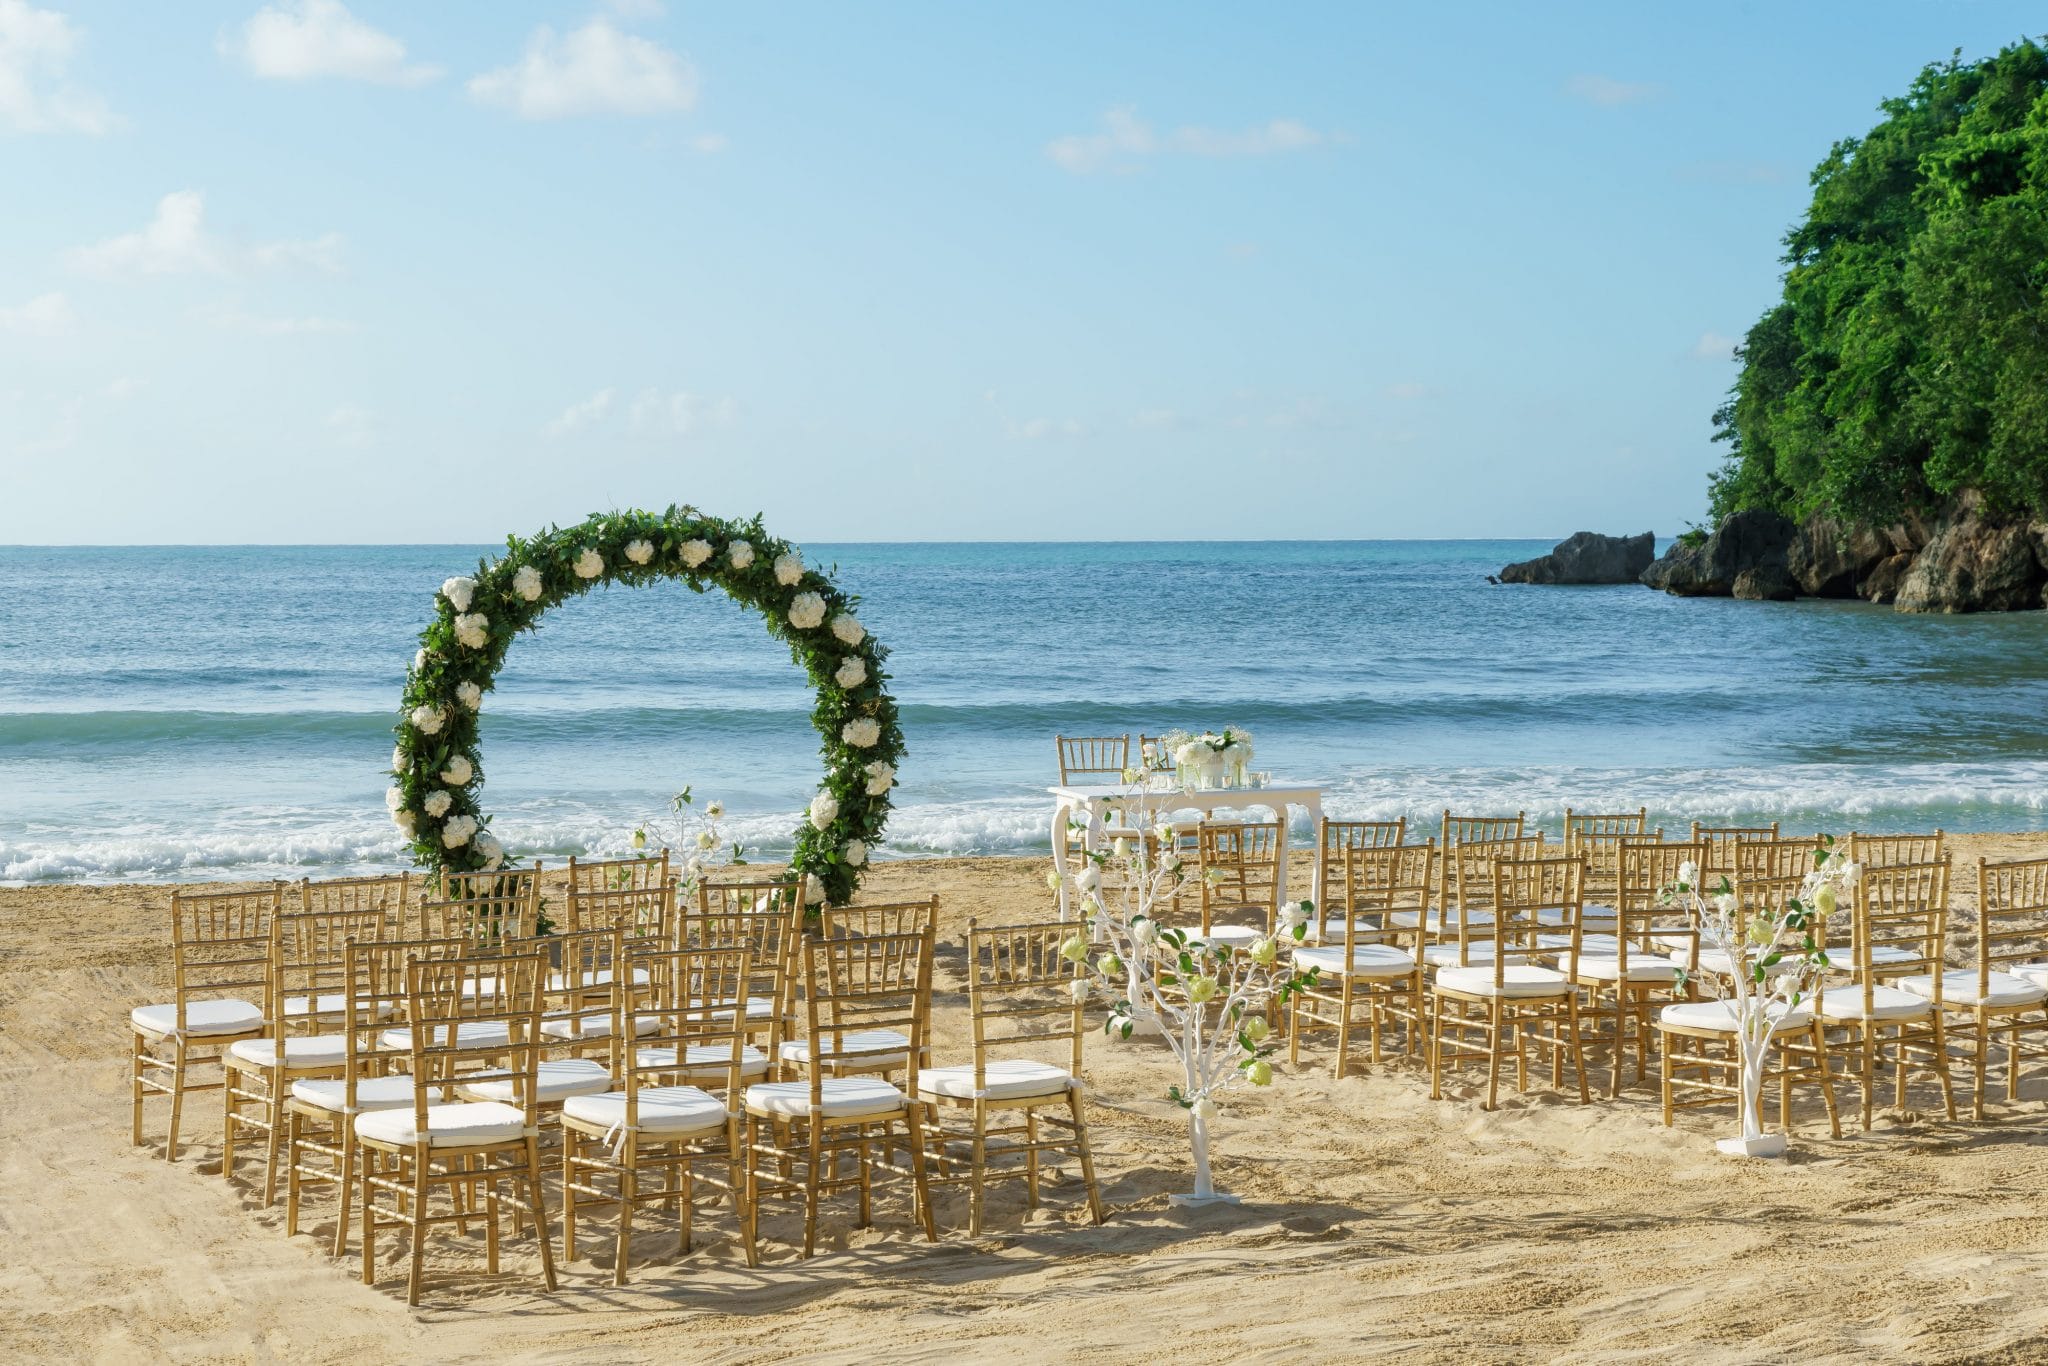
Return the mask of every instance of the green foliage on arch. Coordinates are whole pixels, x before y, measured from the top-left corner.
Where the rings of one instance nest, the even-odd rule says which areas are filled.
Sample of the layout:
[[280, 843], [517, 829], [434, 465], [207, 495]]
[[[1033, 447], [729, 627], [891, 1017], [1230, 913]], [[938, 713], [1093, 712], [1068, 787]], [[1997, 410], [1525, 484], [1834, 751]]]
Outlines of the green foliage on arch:
[[404, 688], [387, 803], [418, 865], [436, 873], [489, 872], [503, 866], [506, 854], [479, 802], [484, 776], [477, 722], [513, 640], [560, 602], [612, 583], [637, 586], [673, 578], [700, 592], [714, 587], [761, 614], [770, 634], [786, 642], [817, 693], [812, 719], [821, 736], [825, 778], [794, 838], [792, 869], [815, 877], [835, 905], [850, 900], [866, 862], [867, 849], [882, 836], [904, 743], [884, 667], [888, 652], [857, 621], [858, 597], [843, 592], [827, 574], [803, 564], [798, 548], [767, 533], [759, 517], [733, 522], [673, 505], [663, 513], [630, 510], [596, 514], [579, 525], [507, 540], [505, 554], [443, 584]]

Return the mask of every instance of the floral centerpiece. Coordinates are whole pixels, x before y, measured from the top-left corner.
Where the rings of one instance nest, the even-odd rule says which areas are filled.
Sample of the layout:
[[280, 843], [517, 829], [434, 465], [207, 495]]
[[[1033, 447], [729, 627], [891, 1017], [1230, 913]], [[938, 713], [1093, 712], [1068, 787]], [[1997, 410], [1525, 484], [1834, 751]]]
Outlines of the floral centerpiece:
[[1240, 787], [1246, 785], [1247, 769], [1254, 755], [1253, 741], [1249, 732], [1239, 727], [1226, 727], [1218, 731], [1205, 731], [1195, 735], [1181, 729], [1170, 731], [1159, 741], [1161, 751], [1172, 758], [1181, 786], [1185, 788]]
[[[1188, 1113], [1194, 1168], [1193, 1191], [1172, 1197], [1174, 1204], [1235, 1203], [1235, 1197], [1214, 1189], [1209, 1156], [1209, 1127], [1218, 1114], [1217, 1098], [1236, 1086], [1269, 1086], [1273, 1079], [1267, 1013], [1316, 980], [1315, 970], [1300, 974], [1281, 964], [1282, 941], [1300, 943], [1314, 910], [1307, 901], [1283, 907], [1279, 936], [1258, 939], [1241, 952], [1208, 943], [1158, 919], [1158, 909], [1191, 874], [1175, 850], [1175, 828], [1162, 822], [1146, 837], [1120, 834], [1107, 848], [1089, 854], [1071, 880], [1087, 922], [1062, 947], [1065, 958], [1085, 968], [1073, 983], [1078, 1000], [1103, 991], [1113, 996], [1104, 1032], [1125, 1040], [1141, 1029], [1162, 1038], [1179, 1066], [1181, 1079], [1166, 1090], [1169, 1098]], [[1058, 874], [1047, 875], [1057, 890]]]
[[[1740, 1073], [1740, 1137], [1716, 1141], [1721, 1152], [1744, 1156], [1779, 1156], [1787, 1149], [1786, 1135], [1764, 1133], [1760, 1108], [1761, 1086], [1773, 1037], [1809, 994], [1812, 984], [1830, 965], [1817, 932], [1860, 878], [1861, 867], [1836, 848], [1831, 836], [1822, 836], [1814, 851], [1814, 868], [1804, 876], [1798, 896], [1786, 898], [1781, 907], [1761, 907], [1745, 914], [1726, 876], [1711, 894], [1699, 887], [1700, 870], [1690, 862], [1680, 866], [1678, 881], [1660, 892], [1662, 904], [1686, 908], [1698, 927], [1702, 940], [1725, 955], [1728, 973], [1703, 974], [1715, 997], [1726, 1002], [1734, 1022]], [[1688, 973], [1680, 967], [1676, 978], [1684, 986]]]

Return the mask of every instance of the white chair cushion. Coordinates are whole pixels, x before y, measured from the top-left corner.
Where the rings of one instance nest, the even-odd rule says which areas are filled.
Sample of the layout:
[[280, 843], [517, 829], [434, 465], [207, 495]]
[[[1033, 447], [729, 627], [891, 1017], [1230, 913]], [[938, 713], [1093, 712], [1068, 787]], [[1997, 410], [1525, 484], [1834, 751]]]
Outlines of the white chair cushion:
[[[1608, 934], [1583, 934], [1579, 937], [1582, 956], [1618, 957], [1618, 942], [1615, 936]], [[1535, 942], [1541, 947], [1557, 950], [1568, 950], [1571, 943], [1571, 936], [1564, 934], [1540, 934], [1535, 935]], [[1644, 951], [1631, 944], [1631, 957], [1642, 955]]]
[[[684, 1062], [678, 1070], [684, 1075], [703, 1080], [714, 1080], [724, 1076], [730, 1065], [731, 1052], [728, 1046], [720, 1044], [693, 1044], [686, 1046]], [[636, 1049], [636, 1064], [643, 1067], [676, 1067], [676, 1050], [670, 1046]], [[771, 1062], [766, 1054], [750, 1045], [741, 1048], [741, 1078], [751, 1078], [765, 1075]]]
[[2012, 965], [2010, 970], [2012, 974], [2037, 985], [2048, 986], [2048, 960], [2043, 962], [2027, 963]]
[[[284, 1041], [284, 1066], [288, 1069], [339, 1067], [345, 1063], [348, 1055], [346, 1034], [287, 1037]], [[240, 1041], [230, 1046], [229, 1052], [232, 1058], [257, 1067], [273, 1068], [278, 1065], [278, 1040], [266, 1038]]]
[[[1443, 968], [1460, 967], [1460, 945], [1454, 941], [1426, 946], [1423, 951], [1423, 959], [1427, 965]], [[1491, 964], [1496, 956], [1494, 946], [1490, 938], [1484, 941], [1474, 941], [1467, 945], [1465, 962], [1473, 965]]]
[[1496, 989], [1494, 966], [1446, 967], [1437, 972], [1436, 983], [1441, 988], [1476, 995], [1512, 998], [1565, 996], [1571, 992], [1570, 984], [1560, 972], [1532, 964], [1509, 963], [1500, 968], [1505, 984]]
[[[1675, 984], [1676, 972], [1674, 964], [1667, 959], [1646, 953], [1630, 955], [1627, 965], [1627, 980], [1632, 983], [1653, 983], [1668, 986]], [[1594, 956], [1582, 953], [1578, 960], [1577, 969], [1579, 978], [1603, 981], [1616, 981], [1622, 976], [1622, 966], [1618, 957]], [[1561, 954], [1558, 961], [1563, 966], [1566, 955]]]
[[[413, 1103], [415, 1084], [410, 1074], [358, 1078], [355, 1113], [409, 1106]], [[337, 1114], [348, 1113], [345, 1081], [338, 1079], [299, 1079], [292, 1083], [290, 1095], [294, 1100]], [[446, 1098], [437, 1092], [435, 1100]]]
[[[1454, 934], [1461, 921], [1461, 915], [1454, 910], [1447, 913], [1432, 913], [1429, 928], [1434, 932]], [[1395, 910], [1388, 915], [1388, 923], [1394, 927], [1410, 929], [1417, 927], [1420, 920], [1420, 912], [1413, 910]], [[1494, 917], [1490, 912], [1475, 910], [1469, 919], [1474, 927], [1490, 927], [1494, 922]]]
[[1191, 945], [1205, 942], [1220, 952], [1230, 952], [1248, 948], [1256, 940], [1264, 936], [1262, 931], [1253, 927], [1230, 925], [1215, 925], [1207, 934], [1191, 933], [1189, 939]]
[[[751, 1021], [772, 1019], [776, 1013], [776, 1004], [772, 998], [753, 996], [748, 996], [746, 1004], [746, 1018]], [[726, 1008], [712, 1012], [712, 1018], [730, 1018], [733, 1012], [730, 1008], [730, 1002], [720, 1002]], [[692, 1010], [703, 1010], [707, 1003], [701, 1000], [693, 1000], [691, 1004]]]
[[[1660, 1011], [1660, 1019], [1666, 1023], [1690, 1029], [1729, 1033], [1735, 1032], [1736, 1022], [1733, 1003], [1724, 999], [1669, 1004]], [[1782, 1005], [1774, 1005], [1769, 1012], [1774, 1019], [1773, 1033], [1805, 1028], [1812, 1023], [1812, 1012], [1803, 1006], [1787, 1012]]]
[[[684, 1135], [716, 1130], [724, 1127], [728, 1116], [724, 1102], [694, 1086], [642, 1087], [638, 1093], [638, 1132], [643, 1134]], [[599, 1094], [574, 1096], [564, 1102], [563, 1117], [588, 1125], [610, 1128], [625, 1126], [628, 1096], [623, 1091], [609, 1091]]]
[[[905, 1065], [910, 1042], [906, 1035], [894, 1030], [877, 1029], [873, 1030], [849, 1030], [831, 1039], [828, 1050], [838, 1052], [830, 1061], [833, 1066], [855, 1065], [860, 1066], [895, 1067]], [[778, 1047], [778, 1056], [782, 1061], [795, 1064], [807, 1064], [811, 1056], [809, 1040], [786, 1040]]]
[[[260, 1007], [236, 999], [191, 1000], [187, 1004], [186, 1037], [251, 1033], [264, 1027], [266, 1022]], [[157, 1036], [171, 1036], [177, 1032], [177, 1009], [175, 1004], [138, 1006], [131, 1011], [131, 1023], [138, 1031]]]
[[[1612, 907], [1598, 904], [1587, 904], [1580, 909], [1579, 922], [1583, 928], [1613, 928], [1617, 915]], [[1536, 913], [1536, 923], [1547, 925], [1563, 925], [1567, 923], [1564, 908], [1540, 908]]]
[[[463, 1047], [485, 1048], [510, 1045], [510, 1025], [503, 1021], [474, 1021], [458, 1025], [455, 1035], [457, 1043]], [[412, 1033], [408, 1027], [394, 1027], [379, 1034], [377, 1044], [380, 1049], [398, 1051], [410, 1050]], [[445, 1045], [448, 1033], [445, 1023], [430, 1029], [430, 1044]]]
[[[511, 1105], [488, 1100], [429, 1106], [426, 1112], [429, 1146], [437, 1148], [458, 1148], [516, 1140], [528, 1134], [523, 1111]], [[358, 1115], [354, 1122], [357, 1137], [408, 1147], [419, 1141], [413, 1108], [408, 1107], [369, 1112]]]
[[312, 997], [302, 995], [288, 996], [284, 998], [284, 1011], [287, 1018], [301, 1018], [309, 1015], [326, 1019], [339, 1019], [345, 1016], [348, 999], [346, 993], [322, 993]]
[[[1354, 946], [1349, 967], [1350, 976], [1396, 979], [1416, 972], [1416, 961], [1410, 953], [1388, 945], [1366, 944]], [[1313, 967], [1328, 976], [1344, 976], [1347, 972], [1343, 945], [1297, 948], [1292, 951], [1292, 962], [1299, 971]]]
[[[590, 1012], [579, 1017], [558, 1016], [542, 1019], [541, 1035], [555, 1040], [602, 1038], [611, 1035], [613, 1018], [609, 1011]], [[635, 1036], [658, 1032], [661, 1022], [657, 1016], [637, 1016], [634, 1021]]]
[[[1930, 999], [1889, 986], [1877, 985], [1871, 988], [1870, 1018], [1877, 1020], [1907, 1020], [1929, 1016], [1934, 1012]], [[1833, 987], [1823, 993], [1819, 1005], [1820, 1016], [1825, 1021], [1861, 1020], [1865, 1018], [1863, 990], [1859, 984]]]
[[[608, 985], [615, 980], [613, 969], [600, 969], [583, 978], [577, 985], [589, 987]], [[550, 974], [547, 980], [546, 991], [559, 992], [567, 990], [572, 984], [571, 974], [559, 971]], [[652, 980], [646, 969], [634, 969], [631, 978], [634, 985], [645, 985]]]
[[[821, 1115], [830, 1118], [848, 1118], [895, 1113], [905, 1108], [907, 1101], [902, 1091], [882, 1079], [873, 1077], [825, 1078], [821, 1088]], [[747, 1087], [744, 1099], [747, 1112], [758, 1115], [787, 1118], [806, 1118], [810, 1113], [811, 1085], [807, 1082], [761, 1083]]]
[[[992, 1059], [986, 1064], [984, 1097], [994, 1100], [1063, 1095], [1073, 1086], [1073, 1079], [1068, 1072], [1048, 1064], [1025, 1059]], [[967, 1100], [975, 1099], [975, 1069], [971, 1063], [923, 1069], [919, 1075], [919, 1094]]]
[[[1989, 974], [1989, 990], [1979, 999], [1979, 982], [1977, 970], [1963, 969], [1944, 972], [1942, 992], [1945, 1005], [1960, 1007], [2025, 1007], [2048, 1002], [2048, 988], [2010, 974], [1995, 971]], [[1897, 979], [1894, 986], [1918, 996], [1931, 998], [1933, 985], [1931, 973]]]
[[[534, 1092], [537, 1104], [552, 1104], [573, 1096], [593, 1095], [610, 1089], [612, 1081], [608, 1068], [592, 1059], [543, 1060], [537, 1064]], [[506, 1074], [483, 1073], [457, 1081], [457, 1096], [465, 1100], [513, 1102], [515, 1098], [514, 1079]]]

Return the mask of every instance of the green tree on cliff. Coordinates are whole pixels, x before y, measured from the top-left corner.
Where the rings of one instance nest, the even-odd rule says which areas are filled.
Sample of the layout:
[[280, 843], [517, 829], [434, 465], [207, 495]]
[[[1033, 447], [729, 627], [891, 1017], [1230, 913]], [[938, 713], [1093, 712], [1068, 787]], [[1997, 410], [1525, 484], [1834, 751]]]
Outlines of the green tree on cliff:
[[1712, 483], [1713, 514], [1765, 506], [1796, 517], [1823, 511], [1864, 523], [1884, 523], [1909, 510], [1930, 510], [1964, 487], [1980, 488], [1995, 507], [2015, 512], [2048, 513], [2048, 89], [2048, 50], [2027, 40], [1973, 65], [1953, 59], [1924, 68], [1903, 97], [1883, 103], [1884, 120], [1862, 137], [1839, 141], [1811, 175], [1813, 197], [1803, 220], [1786, 235], [1784, 298], [1750, 328], [1740, 352], [1743, 370], [1714, 423], [1731, 453]]

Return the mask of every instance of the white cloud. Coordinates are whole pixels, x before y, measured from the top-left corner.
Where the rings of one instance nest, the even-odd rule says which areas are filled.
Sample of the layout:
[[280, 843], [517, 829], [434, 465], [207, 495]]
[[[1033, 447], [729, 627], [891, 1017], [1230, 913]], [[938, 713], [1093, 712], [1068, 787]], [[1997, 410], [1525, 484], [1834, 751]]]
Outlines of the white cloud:
[[417, 86], [433, 81], [443, 73], [437, 66], [408, 62], [404, 42], [356, 19], [339, 0], [286, 0], [280, 4], [266, 7], [246, 21], [238, 38], [223, 34], [217, 45], [223, 56], [240, 60], [253, 75], [269, 79], [298, 80], [334, 77], [403, 86]]
[[624, 33], [600, 16], [564, 36], [544, 25], [533, 32], [518, 63], [480, 74], [467, 83], [468, 92], [477, 103], [504, 108], [532, 121], [596, 114], [647, 115], [686, 111], [695, 105], [697, 90], [696, 72], [684, 58], [650, 40]]
[[713, 398], [684, 391], [665, 392], [648, 387], [635, 397], [628, 415], [628, 430], [636, 434], [654, 434], [689, 435], [708, 428], [731, 426], [736, 418], [736, 403], [730, 398]]
[[120, 126], [120, 121], [97, 96], [71, 86], [64, 81], [71, 61], [80, 46], [82, 31], [60, 12], [33, 8], [24, 0], [0, 0], [0, 126], [26, 133], [59, 132], [102, 134]]
[[43, 337], [60, 335], [71, 331], [76, 321], [67, 297], [62, 292], [48, 292], [31, 299], [17, 307], [0, 307], [0, 331]]
[[1735, 348], [1739, 343], [1738, 339], [1721, 334], [1715, 330], [1709, 329], [1701, 334], [1690, 353], [1693, 359], [1709, 361], [1725, 361], [1733, 358]]
[[1075, 174], [1132, 170], [1140, 159], [1168, 152], [1207, 157], [1239, 157], [1271, 155], [1313, 148], [1335, 139], [1294, 119], [1275, 119], [1236, 132], [1193, 125], [1182, 126], [1161, 136], [1128, 105], [1105, 112], [1100, 132], [1062, 136], [1046, 144], [1046, 154], [1056, 165]]
[[1615, 107], [1643, 102], [1662, 93], [1662, 87], [1648, 83], [1627, 82], [1596, 74], [1578, 74], [1567, 81], [1564, 87], [1565, 93], [1575, 98], [1603, 107]]
[[197, 315], [204, 321], [221, 330], [264, 336], [277, 336], [353, 332], [355, 325], [349, 321], [318, 316], [269, 316], [253, 314], [232, 305], [222, 305], [199, 310]]
[[614, 389], [604, 388], [590, 397], [566, 409], [543, 429], [548, 436], [563, 436], [580, 429], [598, 424], [610, 413], [615, 396]]
[[73, 270], [100, 278], [200, 273], [224, 274], [242, 270], [306, 266], [329, 273], [339, 272], [341, 239], [336, 233], [306, 241], [283, 241], [245, 246], [216, 238], [206, 230], [204, 194], [187, 190], [165, 195], [159, 202], [151, 222], [139, 231], [120, 235], [92, 245], [72, 249], [67, 256]]

